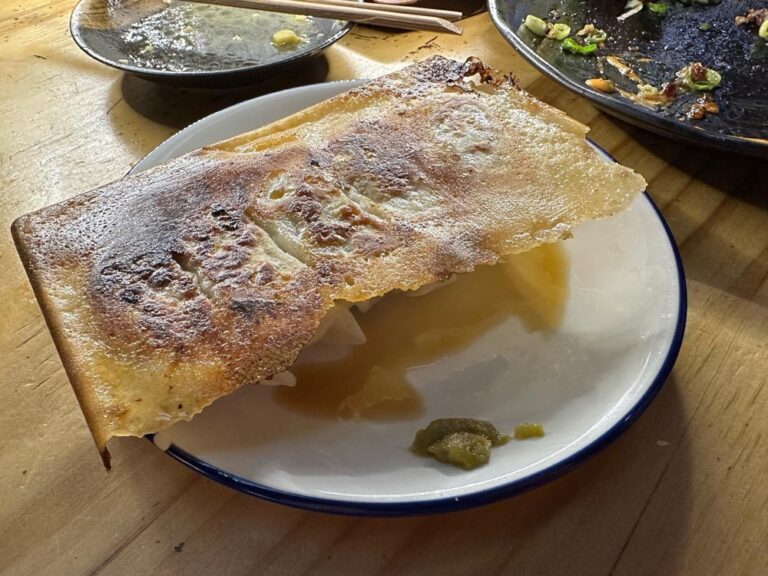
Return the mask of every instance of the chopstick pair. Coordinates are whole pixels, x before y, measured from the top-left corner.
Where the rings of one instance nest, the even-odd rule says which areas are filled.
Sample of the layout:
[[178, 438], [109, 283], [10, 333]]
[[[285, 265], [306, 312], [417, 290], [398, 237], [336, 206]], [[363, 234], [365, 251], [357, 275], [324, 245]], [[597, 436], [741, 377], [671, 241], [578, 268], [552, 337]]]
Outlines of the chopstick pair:
[[462, 29], [452, 22], [462, 18], [461, 12], [398, 5], [362, 3], [352, 0], [184, 0], [190, 2], [262, 10], [267, 11], [345, 20], [361, 23], [410, 30], [429, 30], [462, 34]]

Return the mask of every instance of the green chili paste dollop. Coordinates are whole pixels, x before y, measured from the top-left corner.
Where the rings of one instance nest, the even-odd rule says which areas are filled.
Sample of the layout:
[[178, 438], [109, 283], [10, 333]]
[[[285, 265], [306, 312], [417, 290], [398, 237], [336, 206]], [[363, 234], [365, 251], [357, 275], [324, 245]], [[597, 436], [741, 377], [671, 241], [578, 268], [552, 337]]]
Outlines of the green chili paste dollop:
[[411, 447], [412, 451], [419, 455], [435, 457], [438, 461], [469, 470], [489, 462], [491, 447], [504, 444], [510, 440], [509, 436], [501, 434], [491, 422], [469, 418], [441, 418], [433, 421], [425, 428], [418, 431]]

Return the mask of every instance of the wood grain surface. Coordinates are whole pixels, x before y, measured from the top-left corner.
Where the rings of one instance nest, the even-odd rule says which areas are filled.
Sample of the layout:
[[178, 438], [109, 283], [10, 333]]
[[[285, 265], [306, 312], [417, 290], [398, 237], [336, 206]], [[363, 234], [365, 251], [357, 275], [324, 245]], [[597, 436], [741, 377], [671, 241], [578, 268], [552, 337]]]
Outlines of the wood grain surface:
[[[68, 19], [74, 0], [8, 0], [0, 3], [0, 414], [0, 573], [10, 575], [222, 574], [315, 575], [403, 574], [408, 575], [768, 575], [768, 171], [765, 163], [675, 144], [611, 119], [534, 71], [506, 44], [483, 13], [464, 22], [464, 36], [390, 32], [358, 27], [311, 65], [293, 75], [247, 89], [205, 93], [158, 86], [122, 74], [94, 62], [79, 51], [68, 34]], [[477, 55], [496, 67], [513, 72], [530, 92], [592, 127], [591, 138], [645, 176], [679, 243], [687, 272], [690, 303], [686, 338], [673, 374], [647, 412], [615, 443], [560, 480], [520, 496], [478, 509], [436, 517], [401, 519], [354, 519], [293, 510], [236, 493], [196, 475], [142, 440], [118, 440], [112, 445], [114, 473], [104, 472], [14, 249], [8, 227], [16, 216], [116, 179], [158, 143], [194, 120], [234, 102], [291, 85], [334, 79], [375, 76], [435, 53], [456, 57]]]

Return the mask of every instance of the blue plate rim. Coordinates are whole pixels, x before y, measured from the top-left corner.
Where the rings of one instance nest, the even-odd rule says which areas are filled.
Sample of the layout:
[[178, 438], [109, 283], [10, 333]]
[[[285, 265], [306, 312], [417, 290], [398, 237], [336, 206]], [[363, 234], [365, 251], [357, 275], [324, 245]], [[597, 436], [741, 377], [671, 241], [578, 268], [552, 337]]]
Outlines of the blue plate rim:
[[[675, 264], [678, 277], [678, 306], [676, 324], [665, 358], [656, 375], [646, 391], [621, 419], [592, 442], [564, 459], [533, 474], [505, 484], [470, 494], [445, 498], [407, 502], [365, 502], [307, 496], [281, 490], [251, 481], [207, 463], [173, 444], [164, 451], [167, 455], [207, 478], [235, 490], [271, 502], [307, 510], [351, 516], [392, 517], [417, 516], [453, 512], [484, 505], [522, 493], [545, 484], [563, 475], [613, 442], [645, 411], [667, 380], [679, 354], [684, 335], [687, 317], [687, 287], [682, 259], [673, 235], [659, 208], [647, 192], [641, 194], [653, 211], [666, 234]], [[591, 145], [613, 162], [615, 158], [599, 145], [588, 139]], [[359, 80], [333, 82], [333, 83], [356, 85]], [[146, 435], [148, 441], [153, 441], [154, 435]], [[287, 89], [293, 91], [307, 88], [299, 87]], [[245, 105], [250, 100], [233, 106]], [[134, 172], [138, 164], [129, 173]]]
[[[389, 517], [417, 516], [453, 512], [485, 505], [537, 488], [558, 478], [596, 454], [614, 441], [645, 411], [667, 380], [678, 356], [684, 334], [687, 316], [687, 293], [683, 264], [672, 234], [660, 211], [648, 194], [644, 193], [645, 197], [661, 222], [673, 252], [679, 280], [679, 305], [677, 322], [671, 343], [661, 368], [646, 392], [621, 420], [588, 445], [563, 460], [527, 477], [496, 487], [463, 496], [403, 503], [358, 502], [306, 496], [269, 487], [227, 472], [203, 461], [174, 445], [165, 450], [166, 454], [209, 479], [235, 490], [272, 502], [306, 510], [352, 516]], [[154, 436], [146, 436], [151, 441]]]
[[78, 0], [70, 15], [69, 22], [69, 30], [71, 38], [81, 51], [102, 64], [121, 71], [149, 78], [166, 79], [210, 79], [246, 75], [258, 72], [266, 72], [277, 68], [294, 64], [317, 55], [341, 39], [354, 28], [355, 23], [346, 21], [338, 32], [328, 37], [316, 46], [310, 49], [296, 52], [285, 58], [271, 62], [221, 70], [193, 71], [188, 72], [152, 69], [123, 64], [107, 58], [92, 49], [75, 30], [74, 15], [77, 10], [85, 0]]

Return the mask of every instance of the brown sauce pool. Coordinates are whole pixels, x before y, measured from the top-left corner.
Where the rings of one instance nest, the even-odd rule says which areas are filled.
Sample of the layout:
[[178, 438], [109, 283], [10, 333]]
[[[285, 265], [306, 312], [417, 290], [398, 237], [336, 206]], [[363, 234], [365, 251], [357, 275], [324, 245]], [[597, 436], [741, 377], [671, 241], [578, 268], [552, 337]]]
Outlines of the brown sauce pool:
[[423, 410], [421, 396], [407, 380], [407, 370], [430, 364], [466, 347], [489, 329], [517, 316], [529, 331], [552, 332], [559, 327], [568, 293], [568, 270], [566, 256], [560, 245], [547, 245], [511, 257], [503, 264], [480, 267], [471, 273], [459, 275], [454, 282], [417, 298], [403, 293], [389, 294], [364, 314], [354, 312], [367, 339], [367, 343], [354, 347], [343, 359], [326, 362], [298, 362], [291, 370], [298, 380], [295, 387], [276, 387], [273, 392], [278, 403], [295, 411], [327, 419], [348, 418], [383, 421], [418, 418]]

